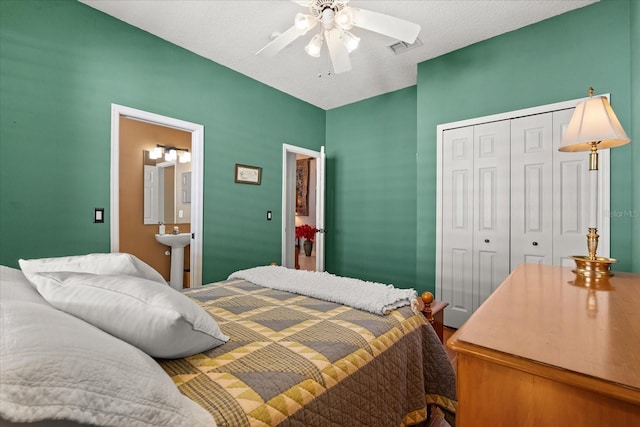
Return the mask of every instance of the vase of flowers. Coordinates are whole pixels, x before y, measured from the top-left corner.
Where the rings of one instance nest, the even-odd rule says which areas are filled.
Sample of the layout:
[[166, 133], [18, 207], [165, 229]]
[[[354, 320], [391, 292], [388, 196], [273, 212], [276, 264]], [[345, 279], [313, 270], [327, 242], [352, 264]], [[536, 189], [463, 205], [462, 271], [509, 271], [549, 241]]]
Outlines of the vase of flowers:
[[305, 239], [303, 245], [306, 257], [311, 255], [311, 254], [316, 232], [316, 228], [307, 224], [296, 227], [296, 238], [301, 238]]

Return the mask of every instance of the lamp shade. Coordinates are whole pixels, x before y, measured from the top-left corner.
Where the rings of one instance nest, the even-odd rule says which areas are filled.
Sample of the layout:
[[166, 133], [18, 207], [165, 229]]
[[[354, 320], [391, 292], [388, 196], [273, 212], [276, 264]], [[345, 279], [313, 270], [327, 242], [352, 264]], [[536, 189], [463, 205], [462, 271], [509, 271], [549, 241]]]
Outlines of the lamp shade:
[[597, 148], [602, 149], [615, 147], [629, 143], [630, 140], [621, 125], [609, 103], [607, 98], [603, 96], [596, 96], [578, 103], [562, 140], [559, 151], [571, 152], [576, 151], [590, 151], [593, 142], [598, 142]]

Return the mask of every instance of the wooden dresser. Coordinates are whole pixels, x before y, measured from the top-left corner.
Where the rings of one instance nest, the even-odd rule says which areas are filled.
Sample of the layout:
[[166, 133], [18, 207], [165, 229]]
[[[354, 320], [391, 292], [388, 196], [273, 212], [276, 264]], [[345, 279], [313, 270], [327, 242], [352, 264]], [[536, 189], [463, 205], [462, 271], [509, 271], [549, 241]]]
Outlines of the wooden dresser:
[[516, 269], [449, 340], [447, 345], [457, 352], [457, 375], [458, 411], [456, 418], [456, 427], [503, 426], [640, 426], [640, 274], [617, 273], [609, 279], [610, 290], [592, 290], [575, 285], [576, 275], [568, 268], [530, 264], [523, 264]]

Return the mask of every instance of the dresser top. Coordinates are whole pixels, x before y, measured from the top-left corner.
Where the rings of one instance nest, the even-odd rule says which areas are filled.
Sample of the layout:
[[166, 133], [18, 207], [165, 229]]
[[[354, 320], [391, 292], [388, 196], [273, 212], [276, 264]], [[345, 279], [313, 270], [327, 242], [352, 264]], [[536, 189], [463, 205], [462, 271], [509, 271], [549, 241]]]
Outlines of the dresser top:
[[609, 279], [610, 290], [592, 290], [576, 285], [576, 277], [570, 268], [531, 264], [522, 264], [507, 278], [454, 335], [449, 345], [457, 351], [481, 354], [484, 350], [497, 351], [492, 356], [502, 354], [573, 372], [593, 378], [640, 390], [640, 274], [617, 273]]

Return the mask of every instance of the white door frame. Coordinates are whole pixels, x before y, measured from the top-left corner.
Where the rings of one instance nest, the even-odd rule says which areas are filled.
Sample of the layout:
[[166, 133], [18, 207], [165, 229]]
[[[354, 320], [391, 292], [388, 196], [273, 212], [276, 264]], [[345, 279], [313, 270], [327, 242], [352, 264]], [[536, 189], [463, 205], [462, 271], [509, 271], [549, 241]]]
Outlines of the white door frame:
[[203, 162], [204, 126], [199, 124], [189, 122], [116, 104], [111, 104], [111, 173], [110, 208], [111, 212], [110, 228], [111, 252], [119, 252], [119, 157], [120, 135], [119, 123], [121, 117], [125, 117], [186, 131], [191, 133], [192, 172], [191, 225], [192, 240], [190, 246], [190, 269], [191, 287], [198, 287], [202, 285], [202, 234], [203, 212]]
[[296, 155], [300, 154], [316, 159], [316, 228], [320, 230], [316, 235], [315, 243], [316, 259], [316, 271], [325, 271], [325, 265], [325, 149], [323, 145], [320, 152], [283, 143], [283, 172], [282, 195], [282, 246], [281, 265], [290, 268], [294, 268], [295, 228], [295, 197], [291, 197], [295, 194]]

